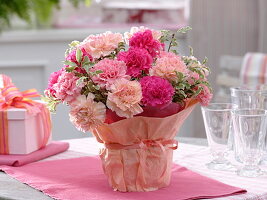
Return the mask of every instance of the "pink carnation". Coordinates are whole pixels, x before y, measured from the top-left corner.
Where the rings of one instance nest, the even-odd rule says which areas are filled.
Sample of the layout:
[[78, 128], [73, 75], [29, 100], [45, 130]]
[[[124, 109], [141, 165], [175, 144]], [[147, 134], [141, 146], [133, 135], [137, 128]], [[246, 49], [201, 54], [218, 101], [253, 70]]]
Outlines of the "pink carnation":
[[111, 92], [108, 93], [107, 103], [106, 104], [108, 108], [115, 112], [118, 116], [123, 117], [129, 118], [134, 116], [135, 115], [140, 113], [144, 111], [143, 110], [139, 104], [142, 98], [142, 92], [140, 83], [137, 81], [131, 81], [124, 79], [118, 79], [111, 87]]
[[127, 74], [134, 77], [140, 77], [142, 71], [146, 72], [147, 74], [152, 65], [153, 60], [151, 56], [148, 52], [147, 50], [139, 48], [133, 47], [132, 47], [126, 52], [120, 52], [118, 55], [118, 60], [121, 60], [125, 62], [127, 66]]
[[55, 97], [65, 102], [70, 103], [76, 98], [76, 96], [80, 94], [81, 90], [81, 88], [85, 85], [81, 84], [78, 86], [77, 87], [76, 82], [79, 78], [74, 75], [73, 73], [69, 73], [63, 70], [61, 75], [58, 78], [57, 83], [54, 84], [53, 88], [55, 91]]
[[70, 105], [71, 109], [70, 110], [69, 117], [70, 115], [70, 120], [75, 126], [78, 130], [85, 132], [89, 131], [103, 124], [105, 120], [106, 114], [106, 109], [105, 105], [101, 102], [95, 102], [94, 99], [95, 96], [91, 93], [89, 93], [87, 97], [85, 95], [81, 95], [76, 98]]
[[175, 91], [171, 84], [165, 79], [155, 76], [145, 76], [147, 77], [143, 77], [140, 81], [140, 83], [142, 87], [142, 93], [143, 97], [141, 103], [145, 106], [149, 106], [163, 108], [167, 106], [172, 102], [172, 98], [175, 92]]
[[[139, 26], [141, 27], [132, 27], [130, 31], [131, 32], [125, 32], [124, 35], [125, 42], [128, 44], [129, 43], [129, 39], [137, 32], [143, 32], [147, 30], [150, 30], [147, 28], [143, 26]], [[162, 35], [161, 31], [157, 31], [157, 30], [150, 29], [152, 32], [152, 35], [155, 40], [159, 40]]]
[[62, 72], [66, 70], [63, 68], [58, 71], [51, 73], [48, 83], [48, 87], [45, 91], [45, 95], [48, 96], [56, 97], [55, 94], [56, 92], [53, 86], [58, 82], [58, 78], [62, 73]]
[[118, 48], [118, 44], [121, 42], [123, 42], [123, 38], [122, 34], [118, 33], [112, 33], [108, 31], [102, 34], [95, 35], [91, 35], [89, 36], [82, 42], [81, 47], [85, 49], [86, 52], [90, 54], [93, 58], [99, 58], [102, 56], [107, 56], [117, 48]]
[[187, 66], [185, 64], [181, 59], [180, 57], [173, 53], [165, 53], [160, 55], [163, 57], [158, 58], [156, 62], [155, 66], [152, 67], [150, 71], [150, 75], [154, 76], [158, 76], [166, 79], [170, 81], [173, 81], [177, 79], [177, 77], [176, 72], [180, 72], [184, 74], [187, 74], [188, 72]]
[[147, 30], [143, 32], [142, 31], [135, 33], [130, 39], [129, 43], [130, 47], [137, 47], [146, 49], [150, 54], [153, 58], [157, 56], [162, 48], [164, 44], [160, 43], [159, 41], [154, 39], [151, 30]]
[[115, 60], [106, 59], [108, 58], [102, 60], [96, 64], [94, 66], [91, 70], [93, 72], [101, 69], [102, 73], [92, 77], [92, 80], [102, 88], [104, 88], [109, 89], [112, 84], [118, 79], [124, 78], [126, 79], [130, 79], [130, 76], [126, 75], [127, 67], [125, 63], [121, 61]]
[[207, 106], [211, 100], [213, 96], [213, 95], [210, 90], [206, 85], [202, 85], [200, 86], [204, 88], [203, 89], [197, 97], [197, 100], [198, 98], [202, 106]]

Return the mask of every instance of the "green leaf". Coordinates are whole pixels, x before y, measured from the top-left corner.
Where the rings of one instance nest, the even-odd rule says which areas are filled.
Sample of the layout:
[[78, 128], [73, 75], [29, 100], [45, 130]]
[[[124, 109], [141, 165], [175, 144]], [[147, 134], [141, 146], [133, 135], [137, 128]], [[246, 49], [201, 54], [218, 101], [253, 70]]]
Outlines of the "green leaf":
[[101, 73], [103, 73], [103, 71], [99, 70], [97, 70], [93, 72], [89, 72], [91, 76], [95, 76]]
[[66, 67], [65, 70], [67, 72], [73, 72], [76, 67], [74, 66], [70, 66], [72, 67]]
[[46, 103], [46, 107], [48, 108], [50, 112], [54, 113], [56, 111], [56, 107], [61, 101], [54, 98], [55, 97], [49, 96], [50, 97], [41, 96], [41, 100], [45, 102]]
[[190, 26], [186, 26], [184, 27], [183, 27], [177, 30], [179, 31], [176, 32], [181, 33], [183, 33], [184, 34], [188, 32], [189, 30], [193, 30], [192, 29]]
[[100, 90], [100, 86], [98, 85], [93, 85], [92, 87], [97, 90]]
[[95, 73], [97, 75], [101, 73], [103, 73], [103, 71], [101, 70], [96, 70]]
[[87, 73], [90, 73], [90, 67], [91, 69], [94, 65], [94, 63], [90, 62], [90, 63], [82, 65], [83, 68], [85, 69]]
[[78, 63], [80, 63], [82, 59], [82, 51], [78, 48], [76, 51], [76, 59]]
[[195, 97], [199, 95], [203, 89], [202, 87], [199, 87], [197, 91], [194, 93], [193, 97]]
[[85, 79], [86, 81], [87, 77], [83, 77], [85, 76], [81, 77], [76, 81], [76, 85], [79, 86], [84, 82]]
[[73, 41], [68, 45], [73, 48], [74, 47], [75, 47], [80, 44], [80, 42], [75, 40]]
[[178, 54], [177, 50], [171, 50], [172, 53], [173, 51], [173, 53], [178, 55]]
[[67, 57], [69, 55], [70, 51], [70, 49], [66, 49], [65, 53], [65, 57]]
[[193, 49], [190, 45], [189, 47], [190, 51], [190, 56], [193, 56]]
[[178, 76], [178, 81], [181, 82], [182, 81], [184, 77], [183, 73], [176, 71], [175, 71], [177, 78]]
[[82, 64], [85, 64], [90, 63], [90, 60], [88, 56], [84, 56]]
[[206, 56], [202, 62], [203, 66], [204, 65], [208, 62], [208, 58]]
[[179, 92], [185, 99], [187, 96], [183, 90], [180, 90]]
[[77, 67], [77, 64], [68, 60], [63, 61], [64, 64], [69, 66], [76, 67]]

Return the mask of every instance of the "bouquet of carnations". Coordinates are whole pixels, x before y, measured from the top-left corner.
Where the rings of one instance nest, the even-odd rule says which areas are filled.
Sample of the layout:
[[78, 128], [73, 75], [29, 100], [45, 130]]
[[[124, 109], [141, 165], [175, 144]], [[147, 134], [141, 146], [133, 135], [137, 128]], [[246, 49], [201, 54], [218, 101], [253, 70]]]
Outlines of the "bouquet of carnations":
[[[74, 41], [70, 44], [70, 48], [66, 50], [64, 65], [59, 71], [52, 73], [45, 93], [49, 108], [53, 111], [58, 103], [65, 103], [70, 106], [69, 117], [76, 128], [84, 132], [91, 131], [98, 141], [104, 144], [104, 148], [100, 152], [104, 171], [108, 177], [109, 183], [115, 190], [124, 191], [148, 191], [155, 190], [168, 185], [170, 181], [173, 150], [177, 148], [177, 142], [174, 138], [179, 128], [198, 102], [204, 105], [208, 104], [212, 96], [208, 80], [209, 69], [205, 65], [205, 60], [201, 64], [192, 54], [192, 50], [190, 56], [181, 56], [176, 51], [177, 44], [175, 33], [168, 31], [159, 31], [141, 27], [133, 27], [130, 31], [123, 34], [108, 32], [96, 35], [90, 35], [82, 42]], [[178, 30], [179, 34], [187, 31], [190, 27], [185, 27]]]

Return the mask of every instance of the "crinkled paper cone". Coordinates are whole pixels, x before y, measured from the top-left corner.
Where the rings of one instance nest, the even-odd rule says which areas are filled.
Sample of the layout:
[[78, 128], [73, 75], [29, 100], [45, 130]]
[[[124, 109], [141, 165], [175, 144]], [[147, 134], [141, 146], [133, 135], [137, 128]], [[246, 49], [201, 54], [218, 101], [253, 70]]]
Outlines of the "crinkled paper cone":
[[[173, 150], [165, 147], [164, 150], [158, 146], [154, 147], [131, 149], [121, 149], [117, 150], [104, 148], [100, 150], [100, 154], [104, 171], [108, 178], [109, 184], [116, 190], [124, 192], [135, 191], [151, 191], [168, 186], [170, 182], [172, 161]], [[92, 132], [100, 143], [109, 144], [133, 145], [138, 144], [142, 141], [147, 139], [154, 140], [168, 140], [173, 139], [181, 126], [185, 120], [189, 115], [195, 106], [197, 102], [196, 100], [191, 100], [186, 103], [185, 109], [173, 115], [162, 118], [140, 116], [122, 120], [109, 124], [105, 124]]]

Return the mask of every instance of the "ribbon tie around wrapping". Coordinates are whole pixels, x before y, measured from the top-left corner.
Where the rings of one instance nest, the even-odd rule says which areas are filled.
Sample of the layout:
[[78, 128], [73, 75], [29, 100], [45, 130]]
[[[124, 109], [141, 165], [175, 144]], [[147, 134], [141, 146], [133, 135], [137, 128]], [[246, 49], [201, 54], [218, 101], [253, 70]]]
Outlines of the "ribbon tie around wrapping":
[[141, 140], [140, 143], [129, 145], [123, 145], [118, 143], [114, 143], [104, 144], [107, 149], [115, 150], [119, 150], [124, 149], [124, 150], [131, 149], [147, 149], [151, 147], [160, 147], [164, 153], [166, 147], [167, 148], [169, 149], [176, 150], [178, 147], [178, 141], [177, 141], [173, 139], [167, 140], [157, 139], [159, 140], [143, 139], [145, 140]]
[[[146, 139], [140, 141], [140, 143], [129, 145], [122, 145], [117, 143], [105, 144], [104, 144], [107, 149], [114, 150], [121, 150], [138, 149], [149, 150], [149, 148], [159, 147], [160, 148], [163, 155], [159, 155], [162, 153], [158, 152], [157, 152], [159, 160], [161, 164], [155, 163], [156, 166], [160, 164], [160, 173], [162, 173], [160, 177], [160, 179], [164, 179], [164, 177], [168, 175], [165, 174], [168, 172], [168, 168], [171, 166], [169, 162], [170, 157], [167, 155], [171, 154], [165, 150], [168, 149], [174, 150], [178, 148], [178, 141], [177, 141], [173, 139], [167, 140], [160, 139], [156, 140]], [[151, 168], [149, 168], [149, 166], [147, 162], [147, 156], [148, 154], [144, 152], [140, 152], [139, 154], [138, 152], [139, 160], [139, 164], [138, 161], [134, 161], [138, 163], [138, 168], [136, 176], [136, 184], [141, 188], [147, 184], [146, 180], [149, 175], [147, 174]], [[116, 176], [116, 174], [117, 170], [111, 170], [112, 172], [113, 173], [108, 175], [116, 177], [117, 183], [125, 183], [124, 176]], [[123, 158], [120, 159], [122, 159], [121, 163], [123, 167], [124, 168], [120, 170], [126, 169], [127, 165], [124, 165]], [[154, 154], [153, 159], [155, 159], [155, 155]], [[118, 180], [118, 177], [122, 178]], [[151, 161], [151, 158], [148, 159]]]
[[41, 103], [32, 100], [31, 97], [38, 97], [40, 96], [35, 89], [31, 89], [21, 92], [18, 89], [12, 82], [11, 78], [5, 75], [0, 75], [0, 132], [0, 154], [9, 154], [8, 139], [8, 128], [7, 109], [12, 107], [19, 108], [23, 108], [27, 110], [30, 114], [34, 115], [40, 112], [42, 123], [43, 121], [44, 136], [42, 141], [39, 141], [40, 147], [41, 148], [45, 146], [50, 136], [51, 124], [49, 112], [45, 106]]

